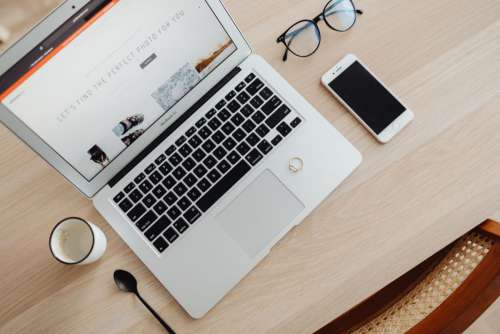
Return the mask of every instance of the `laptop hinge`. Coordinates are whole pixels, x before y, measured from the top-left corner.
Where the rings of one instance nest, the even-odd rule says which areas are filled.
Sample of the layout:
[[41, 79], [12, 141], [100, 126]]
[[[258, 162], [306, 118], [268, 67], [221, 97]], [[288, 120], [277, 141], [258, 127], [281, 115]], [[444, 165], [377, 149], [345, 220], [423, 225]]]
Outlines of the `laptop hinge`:
[[111, 179], [108, 184], [111, 187], [113, 187], [134, 168], [157, 147], [170, 135], [178, 128], [191, 116], [211, 98], [242, 70], [240, 67], [236, 67], [221, 80], [204, 95], [178, 119], [154, 140], [130, 162]]

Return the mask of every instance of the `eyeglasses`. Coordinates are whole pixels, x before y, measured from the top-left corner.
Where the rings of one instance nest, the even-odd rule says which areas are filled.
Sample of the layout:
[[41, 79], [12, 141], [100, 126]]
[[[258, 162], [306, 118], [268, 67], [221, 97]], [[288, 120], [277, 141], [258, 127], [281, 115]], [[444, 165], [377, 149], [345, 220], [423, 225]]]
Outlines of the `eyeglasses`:
[[283, 61], [288, 60], [288, 53], [290, 52], [299, 57], [309, 57], [317, 51], [321, 42], [321, 35], [318, 22], [323, 20], [329, 28], [339, 32], [344, 32], [348, 30], [355, 24], [357, 15], [364, 13], [360, 10], [355, 8], [352, 0], [332, 0], [327, 3], [322, 12], [312, 20], [302, 20], [295, 23], [277, 38], [277, 43], [283, 43], [287, 47], [283, 57]]

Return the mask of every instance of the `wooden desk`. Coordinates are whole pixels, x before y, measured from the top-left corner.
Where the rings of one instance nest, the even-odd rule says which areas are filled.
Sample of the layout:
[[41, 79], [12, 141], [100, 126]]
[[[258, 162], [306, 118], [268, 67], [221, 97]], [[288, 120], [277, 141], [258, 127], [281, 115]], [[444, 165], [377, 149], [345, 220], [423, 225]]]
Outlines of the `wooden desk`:
[[[129, 269], [138, 276], [142, 293], [179, 333], [309, 333], [321, 327], [423, 260], [488, 217], [499, 218], [500, 211], [500, 2], [496, 0], [356, 1], [366, 12], [350, 32], [342, 34], [323, 28], [323, 43], [318, 53], [309, 59], [292, 58], [286, 63], [281, 63], [282, 47], [275, 44], [275, 38], [295, 20], [316, 15], [325, 4], [325, 0], [294, 1], [290, 0], [227, 0], [227, 5], [257, 53], [261, 54], [364, 154], [364, 161], [361, 167], [300, 226], [292, 231], [257, 268], [253, 271], [202, 320], [194, 321], [183, 311], [97, 213], [90, 202], [4, 128], [0, 128], [0, 271], [0, 333], [163, 333], [161, 329], [135, 298], [117, 291], [111, 278], [116, 268]], [[416, 114], [416, 121], [391, 143], [384, 146], [377, 144], [355, 120], [320, 86], [319, 77], [348, 51], [357, 54], [391, 87], [397, 92]], [[90, 266], [70, 268], [57, 263], [50, 256], [47, 241], [52, 226], [60, 219], [72, 215], [85, 217], [103, 228], [109, 239], [109, 247], [103, 260]]]

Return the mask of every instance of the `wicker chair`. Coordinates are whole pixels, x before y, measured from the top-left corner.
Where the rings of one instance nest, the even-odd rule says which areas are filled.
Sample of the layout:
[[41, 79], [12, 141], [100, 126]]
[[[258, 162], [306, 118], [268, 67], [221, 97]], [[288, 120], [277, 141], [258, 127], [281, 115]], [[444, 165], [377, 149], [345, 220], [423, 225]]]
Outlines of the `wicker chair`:
[[430, 334], [437, 333], [461, 333], [475, 321], [500, 295], [500, 224], [489, 219], [484, 223], [377, 293], [323, 328], [316, 334], [339, 333], [371, 334], [376, 333], [392, 334], [407, 333], [413, 334], [420, 333]]

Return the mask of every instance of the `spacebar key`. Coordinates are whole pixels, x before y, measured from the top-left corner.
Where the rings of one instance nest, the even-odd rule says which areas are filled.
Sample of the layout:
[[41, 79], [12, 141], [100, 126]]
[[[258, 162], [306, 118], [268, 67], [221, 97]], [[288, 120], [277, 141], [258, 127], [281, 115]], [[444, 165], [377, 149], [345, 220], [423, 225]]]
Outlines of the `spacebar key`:
[[229, 190], [244, 176], [249, 172], [251, 168], [249, 164], [242, 160], [230, 171], [216, 184], [211, 188], [211, 190], [198, 200], [197, 205], [204, 213], [208, 210]]

